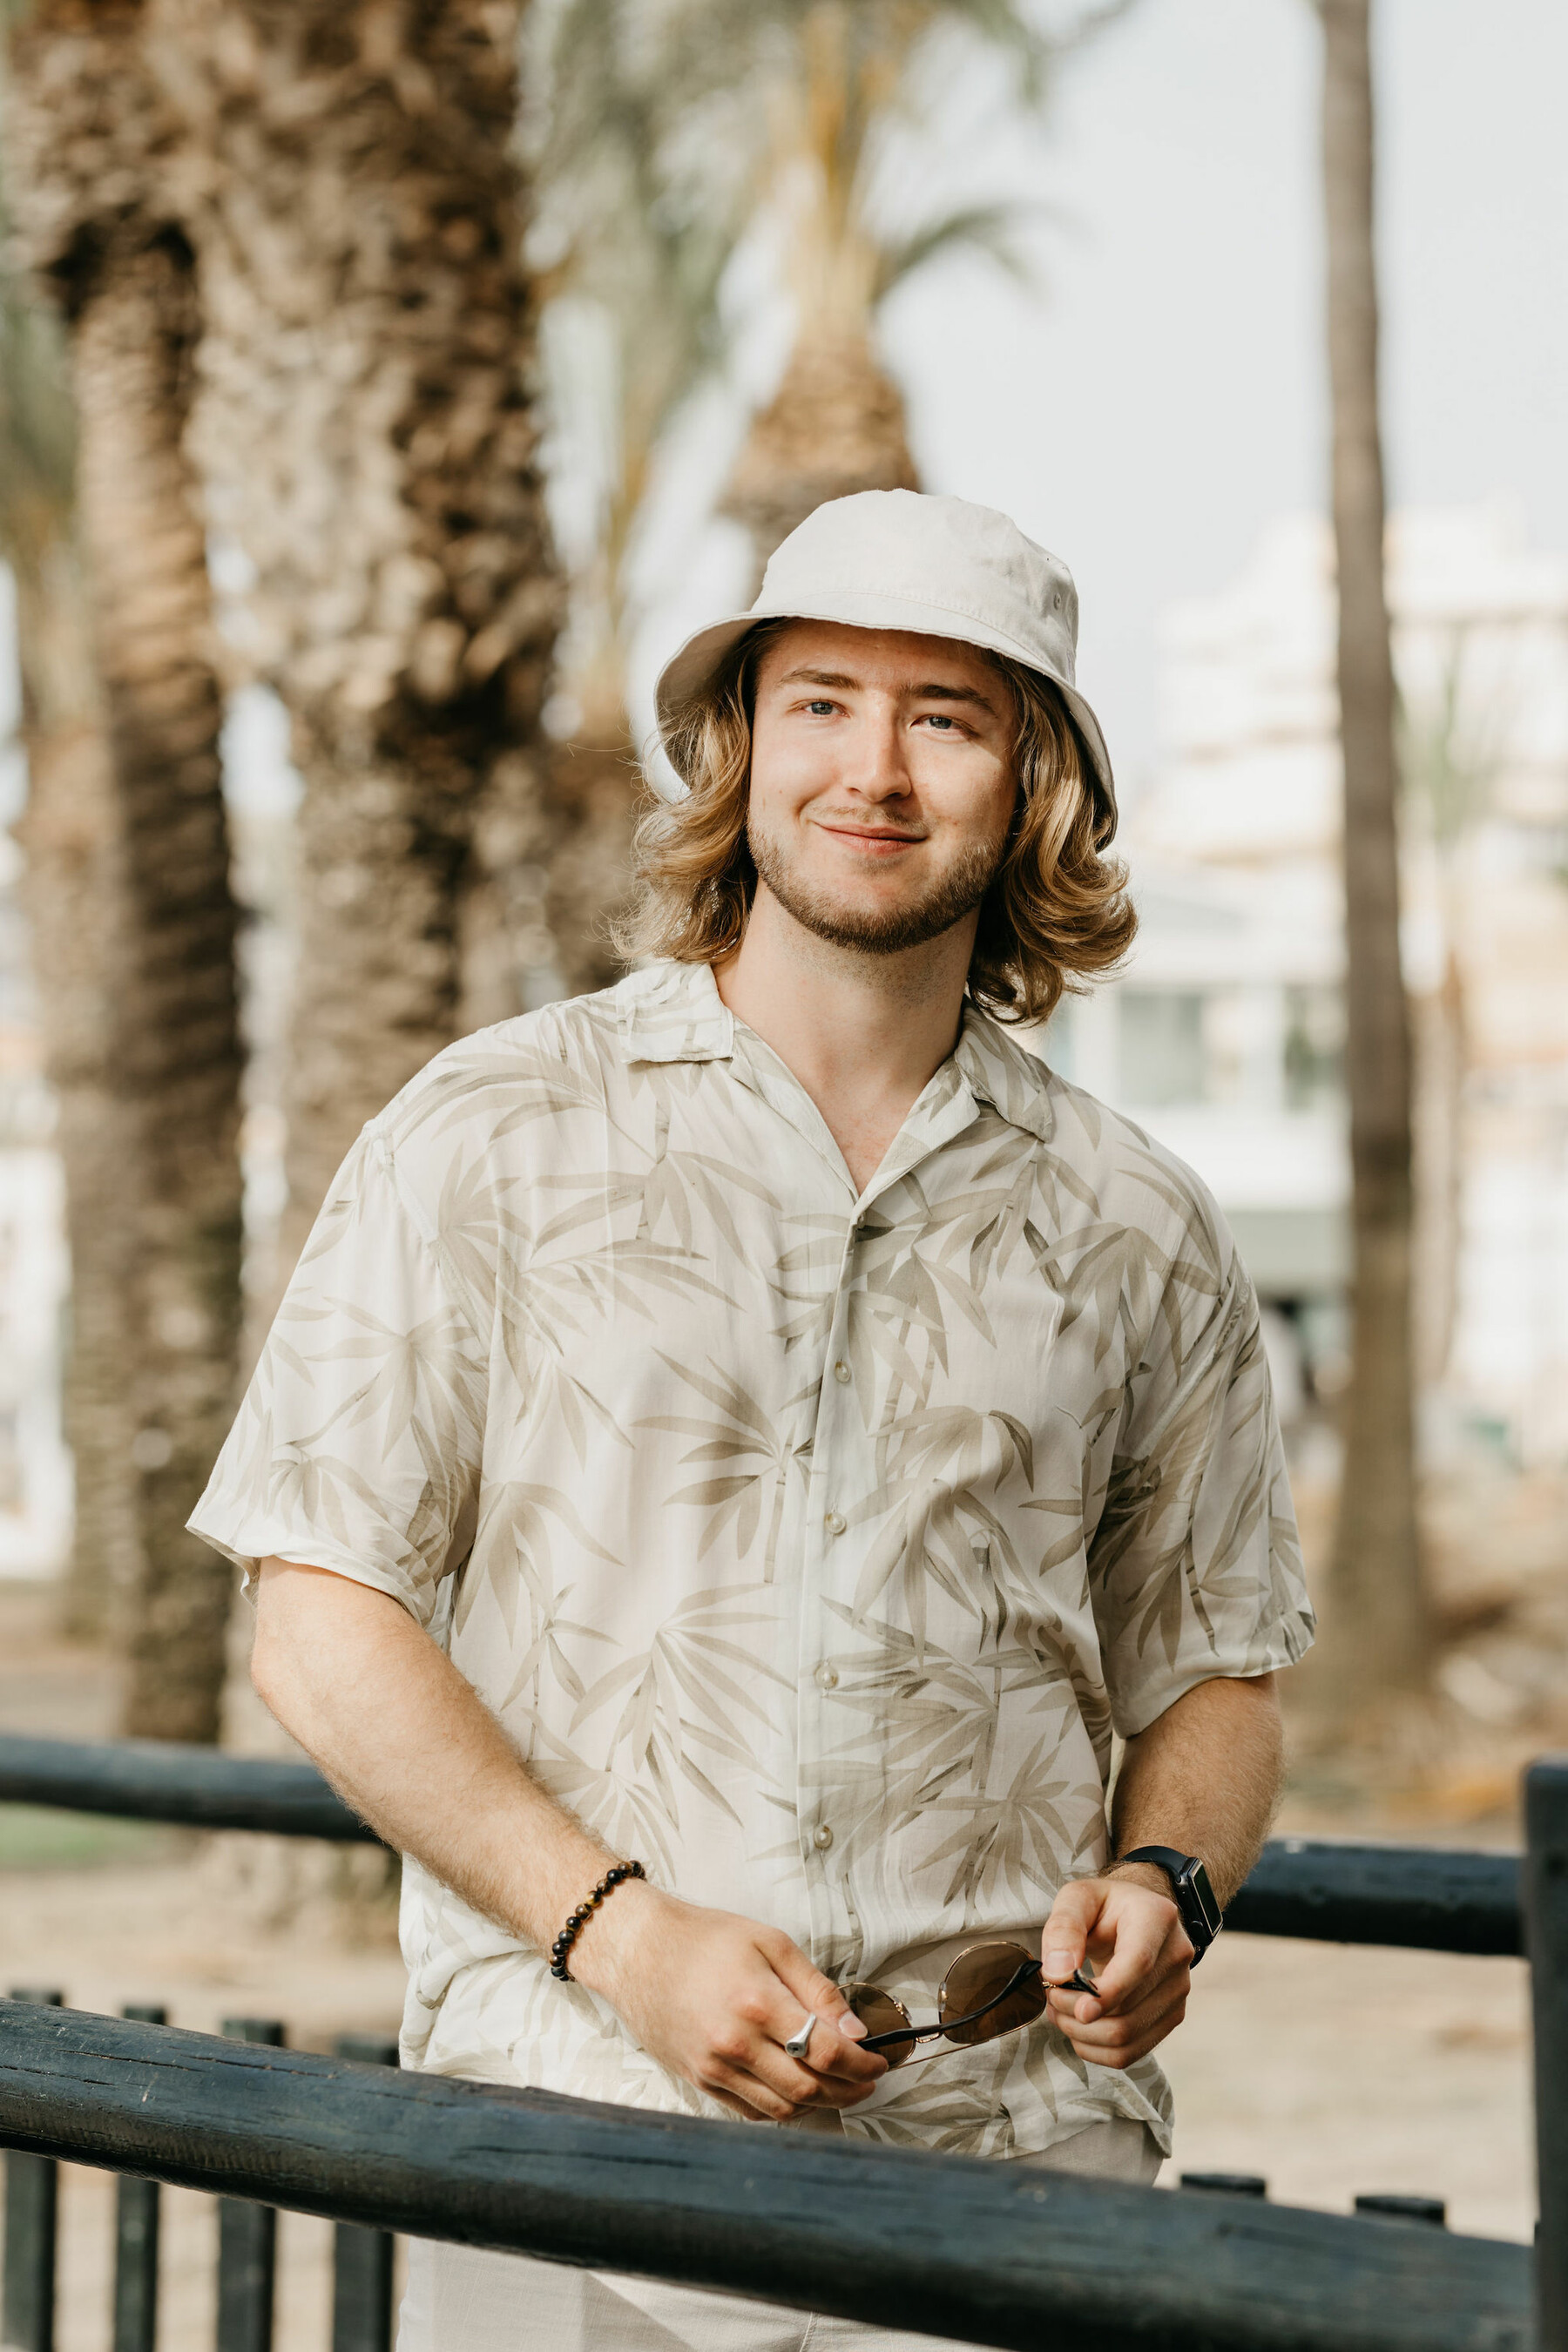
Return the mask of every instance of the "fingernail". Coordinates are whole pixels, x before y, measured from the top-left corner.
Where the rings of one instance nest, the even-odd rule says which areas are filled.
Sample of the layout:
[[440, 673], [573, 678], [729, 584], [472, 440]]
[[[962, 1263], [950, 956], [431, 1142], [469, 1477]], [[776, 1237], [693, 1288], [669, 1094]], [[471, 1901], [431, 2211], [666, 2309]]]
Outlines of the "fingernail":
[[1043, 1963], [1044, 1972], [1047, 1978], [1065, 1980], [1072, 1976], [1078, 1964], [1073, 1955], [1068, 1952], [1056, 1951], [1047, 1954]]
[[852, 2012], [846, 2011], [839, 2019], [839, 2030], [845, 2036], [858, 2041], [867, 2036], [868, 2029], [865, 2023]]

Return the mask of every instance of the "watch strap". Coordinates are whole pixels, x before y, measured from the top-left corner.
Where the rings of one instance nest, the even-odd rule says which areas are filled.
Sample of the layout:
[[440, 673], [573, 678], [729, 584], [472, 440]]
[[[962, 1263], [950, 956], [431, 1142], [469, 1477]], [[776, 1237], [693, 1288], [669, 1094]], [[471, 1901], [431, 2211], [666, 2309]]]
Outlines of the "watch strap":
[[1174, 1889], [1179, 1889], [1192, 1857], [1176, 1849], [1150, 1843], [1117, 1856], [1114, 1866], [1133, 1862], [1152, 1863], [1164, 1870], [1171, 1879]]
[[1194, 1966], [1215, 1939], [1223, 1922], [1201, 1859], [1169, 1847], [1150, 1843], [1115, 1857], [1117, 1864], [1134, 1862], [1150, 1863], [1163, 1869], [1172, 1881], [1173, 1890], [1184, 1929], [1194, 1949]]

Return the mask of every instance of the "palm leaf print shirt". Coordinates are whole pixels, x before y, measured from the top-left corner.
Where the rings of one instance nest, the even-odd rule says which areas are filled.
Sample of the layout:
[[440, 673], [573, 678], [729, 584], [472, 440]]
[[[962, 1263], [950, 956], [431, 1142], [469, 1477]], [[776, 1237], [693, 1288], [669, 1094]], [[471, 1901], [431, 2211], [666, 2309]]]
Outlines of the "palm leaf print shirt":
[[[395, 1597], [447, 1647], [546, 1787], [667, 1889], [784, 1929], [834, 1979], [875, 1980], [928, 2021], [949, 1955], [977, 1937], [1037, 1939], [1059, 1884], [1103, 1863], [1112, 1735], [1133, 1736], [1205, 1678], [1258, 1675], [1298, 1659], [1311, 1631], [1254, 1295], [1209, 1195], [1171, 1154], [1060, 1078], [975, 1009], [861, 1195], [822, 1118], [783, 1061], [724, 1007], [707, 967], [658, 963], [609, 990], [494, 1027], [443, 1051], [362, 1135], [326, 1201], [192, 1528], [247, 1568], [268, 1554], [328, 1568]], [[638, 2048], [608, 2005], [410, 1863], [405, 1869], [405, 2063], [658, 2109], [725, 2113]], [[1028, 2154], [1110, 2116], [1143, 2119], [1169, 2148], [1169, 2092], [1151, 2058], [1122, 2073], [1084, 2064], [1048, 2024], [890, 2074], [846, 2120], [849, 2134], [983, 2155]]]

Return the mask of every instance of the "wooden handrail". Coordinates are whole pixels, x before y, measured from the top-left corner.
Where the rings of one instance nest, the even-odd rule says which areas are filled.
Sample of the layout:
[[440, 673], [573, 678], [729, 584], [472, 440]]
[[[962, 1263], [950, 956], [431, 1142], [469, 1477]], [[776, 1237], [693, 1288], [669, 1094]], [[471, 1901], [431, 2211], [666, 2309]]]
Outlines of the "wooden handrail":
[[1523, 2247], [1218, 2196], [1186, 2196], [924, 2152], [848, 2146], [806, 2134], [662, 2115], [371, 2066], [72, 2011], [0, 2001], [0, 2144], [374, 2227], [613, 2269], [1024, 2352], [1532, 2352], [1531, 2260]]

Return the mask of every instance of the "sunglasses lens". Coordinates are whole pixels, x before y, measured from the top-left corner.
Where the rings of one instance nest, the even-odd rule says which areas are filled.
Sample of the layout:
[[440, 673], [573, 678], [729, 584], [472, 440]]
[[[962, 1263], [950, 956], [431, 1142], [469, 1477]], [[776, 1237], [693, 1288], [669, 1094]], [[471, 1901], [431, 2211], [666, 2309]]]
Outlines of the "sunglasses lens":
[[952, 1965], [942, 1990], [939, 2014], [945, 2027], [948, 2020], [965, 2017], [981, 2009], [987, 2012], [970, 2025], [948, 2029], [950, 2041], [963, 2046], [974, 2046], [1037, 2020], [1045, 2011], [1048, 1990], [1037, 1970], [1004, 2000], [997, 1998], [1031, 1955], [1019, 1944], [997, 1941], [977, 1945], [959, 1955]]
[[[869, 1984], [853, 1983], [841, 1989], [853, 2013], [866, 2025], [869, 2037], [910, 2027], [911, 2020], [903, 2006], [885, 1991]], [[896, 2044], [879, 2053], [890, 2070], [897, 2067], [913, 2054], [917, 2045], [912, 2042]]]

